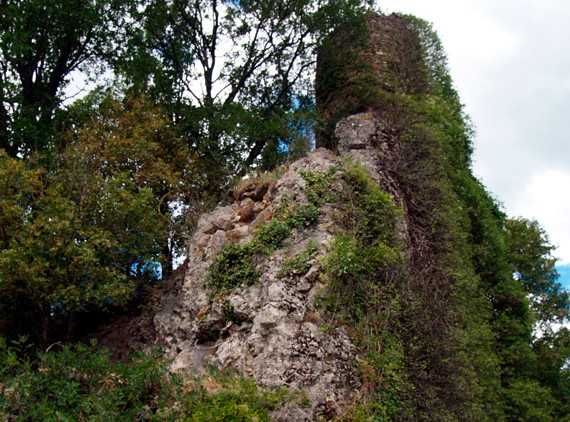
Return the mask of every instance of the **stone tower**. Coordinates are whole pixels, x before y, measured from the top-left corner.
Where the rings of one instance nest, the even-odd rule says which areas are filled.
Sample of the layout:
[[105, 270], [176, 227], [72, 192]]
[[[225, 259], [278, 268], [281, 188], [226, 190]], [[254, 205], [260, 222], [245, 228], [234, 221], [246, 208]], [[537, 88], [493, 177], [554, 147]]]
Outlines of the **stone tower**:
[[374, 12], [369, 12], [361, 18], [360, 24], [352, 26], [348, 29], [341, 29], [332, 34], [318, 52], [316, 81], [315, 85], [317, 109], [326, 122], [320, 129], [317, 135], [317, 147], [336, 148], [333, 132], [336, 124], [340, 119], [358, 113], [373, 112], [376, 118], [381, 118], [390, 108], [389, 94], [396, 92], [417, 93], [427, 89], [425, 74], [426, 70], [420, 40], [416, 31], [410, 30], [408, 17], [400, 15], [381, 15]]

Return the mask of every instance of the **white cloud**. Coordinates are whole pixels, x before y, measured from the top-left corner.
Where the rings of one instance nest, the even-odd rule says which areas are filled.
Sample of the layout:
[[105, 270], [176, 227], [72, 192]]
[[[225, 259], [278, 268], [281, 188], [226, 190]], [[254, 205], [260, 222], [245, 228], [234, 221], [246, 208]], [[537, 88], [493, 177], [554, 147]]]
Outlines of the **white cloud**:
[[460, 64], [462, 57], [468, 57], [470, 62], [489, 63], [506, 60], [520, 48], [521, 40], [519, 36], [504, 26], [490, 14], [485, 13], [479, 2], [469, 1], [463, 1], [437, 0], [428, 2], [415, 0], [389, 0], [382, 1], [380, 6], [385, 13], [397, 12], [410, 13], [433, 23], [435, 29], [442, 40], [448, 55]]
[[570, 218], [570, 196], [568, 192], [570, 185], [570, 172], [552, 169], [533, 173], [528, 184], [518, 194], [510, 209], [512, 215], [536, 219], [545, 228], [549, 235], [551, 243], [559, 246], [554, 255], [559, 258], [561, 263], [570, 264]]

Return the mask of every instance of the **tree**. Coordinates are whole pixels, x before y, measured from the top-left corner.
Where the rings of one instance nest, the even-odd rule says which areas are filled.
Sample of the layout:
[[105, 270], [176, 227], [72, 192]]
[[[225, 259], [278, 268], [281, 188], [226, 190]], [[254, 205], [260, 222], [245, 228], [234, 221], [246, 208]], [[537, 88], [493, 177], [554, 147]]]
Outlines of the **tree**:
[[[160, 262], [162, 227], [162, 220], [153, 206], [152, 193], [148, 188], [137, 189], [124, 173], [107, 179], [96, 174], [85, 174], [84, 178], [77, 178], [66, 167], [53, 174], [40, 170], [36, 172], [34, 164], [18, 164], [16, 160], [3, 156], [0, 174], [4, 191], [15, 193], [4, 198], [3, 208], [11, 210], [12, 219], [2, 222], [2, 232], [6, 234], [0, 252], [0, 314], [6, 335], [28, 334], [45, 346], [57, 327], [67, 327], [68, 337], [74, 334], [74, 317], [79, 312], [107, 309], [126, 303], [138, 287], [157, 279], [156, 266]], [[21, 185], [29, 187], [24, 197], [16, 193]], [[14, 169], [20, 173], [18, 178], [13, 178]]]
[[192, 149], [200, 153], [202, 159], [208, 161], [212, 193], [225, 181], [228, 173], [242, 173], [262, 155], [265, 167], [271, 166], [269, 157], [278, 155], [294, 138], [290, 114], [312, 109], [312, 71], [315, 61], [315, 48], [324, 35], [362, 9], [363, 1], [311, 0], [270, 0], [234, 1], [202, 0], [191, 2], [184, 0], [151, 0], [137, 13], [130, 44], [116, 66], [135, 89], [149, 89], [153, 96], [172, 106], [174, 121]]
[[556, 259], [551, 255], [555, 247], [550, 244], [547, 234], [537, 221], [523, 218], [507, 220], [506, 225], [509, 263], [514, 267], [515, 277], [527, 293], [534, 314], [535, 330], [532, 341], [532, 348], [536, 358], [532, 377], [544, 387], [549, 388], [555, 401], [551, 407], [559, 421], [570, 414], [570, 408], [567, 402], [567, 398], [570, 391], [570, 332], [566, 326], [570, 321], [570, 295], [557, 281], [559, 276], [555, 268]]
[[107, 179], [123, 172], [138, 189], [147, 188], [152, 192], [153, 207], [160, 212], [166, 230], [163, 247], [163, 269], [166, 276], [172, 269], [172, 257], [183, 247], [181, 234], [188, 230], [188, 223], [210, 203], [201, 196], [205, 183], [206, 163], [195, 154], [191, 154], [188, 147], [176, 133], [166, 111], [155, 104], [146, 96], [135, 98], [128, 96], [121, 98], [115, 93], [109, 91], [100, 98], [95, 94], [76, 104], [69, 110], [75, 123], [66, 134], [67, 149], [64, 155], [66, 166], [79, 178], [86, 178], [86, 184], [95, 173]]
[[164, 113], [144, 99], [117, 99], [107, 95], [97, 107], [75, 106], [87, 109], [66, 136], [65, 143], [67, 147], [47, 170], [34, 155], [25, 161], [9, 157], [4, 152], [0, 157], [0, 188], [2, 193], [0, 227], [0, 322], [5, 335], [27, 334], [44, 346], [53, 336], [74, 338], [76, 317], [82, 313], [112, 309], [125, 304], [148, 286], [155, 283], [170, 270], [173, 250], [180, 246], [180, 237], [176, 235], [179, 209], [189, 202], [186, 197], [193, 194], [199, 177], [193, 172], [193, 162], [187, 150], [178, 138], [174, 137]]
[[506, 228], [508, 235], [508, 249], [509, 261], [513, 265], [516, 277], [522, 284], [529, 297], [540, 330], [550, 329], [553, 323], [561, 324], [570, 321], [570, 298], [568, 294], [557, 281], [559, 276], [555, 268], [556, 259], [552, 255], [554, 248], [549, 242], [547, 234], [537, 221], [521, 218], [511, 219], [506, 222]]
[[53, 141], [53, 112], [62, 102], [62, 90], [69, 83], [72, 72], [76, 70], [93, 71], [92, 67], [113, 50], [117, 31], [124, 17], [121, 11], [128, 0], [1, 0], [0, 29], [0, 145], [12, 158], [20, 154], [27, 157], [32, 151], [45, 151]]

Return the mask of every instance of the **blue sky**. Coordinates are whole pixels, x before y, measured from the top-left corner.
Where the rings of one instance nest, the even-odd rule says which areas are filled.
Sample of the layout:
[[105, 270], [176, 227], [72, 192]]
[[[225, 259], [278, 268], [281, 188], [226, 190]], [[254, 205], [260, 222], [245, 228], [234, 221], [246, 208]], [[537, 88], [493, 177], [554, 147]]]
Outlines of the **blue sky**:
[[567, 265], [562, 265], [556, 267], [560, 275], [559, 281], [569, 292], [570, 290], [570, 264], [565, 264]]

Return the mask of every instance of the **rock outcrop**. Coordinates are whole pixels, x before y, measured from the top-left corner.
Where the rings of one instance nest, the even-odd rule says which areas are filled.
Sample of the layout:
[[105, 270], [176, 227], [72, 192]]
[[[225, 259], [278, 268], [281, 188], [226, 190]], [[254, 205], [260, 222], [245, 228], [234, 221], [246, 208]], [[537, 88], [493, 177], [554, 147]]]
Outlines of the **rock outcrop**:
[[[334, 204], [323, 204], [316, 222], [294, 229], [277, 250], [255, 261], [259, 276], [257, 282], [218, 294], [207, 286], [209, 271], [219, 252], [231, 242], [241, 246], [252, 241], [257, 230], [273, 218], [283, 204], [294, 208], [310, 202], [306, 192], [305, 172], [322, 175], [332, 168], [341, 168], [343, 157], [359, 160], [379, 184], [390, 186], [390, 179], [382, 170], [382, 157], [389, 153], [388, 140], [383, 130], [383, 125], [368, 113], [344, 118], [337, 126], [340, 157], [325, 149], [318, 149], [291, 165], [275, 183], [253, 183], [233, 193], [235, 201], [202, 216], [190, 241], [185, 274], [172, 280], [158, 301], [139, 319], [132, 322], [126, 335], [128, 351], [161, 347], [172, 360], [172, 371], [198, 374], [210, 366], [233, 369], [269, 387], [286, 387], [304, 391], [310, 404], [306, 406], [291, 405], [274, 413], [273, 420], [313, 420], [324, 414], [338, 411], [355, 399], [361, 386], [357, 363], [359, 356], [346, 328], [335, 322], [316, 304], [325, 286], [320, 276], [320, 260], [327, 254], [332, 238]], [[309, 254], [302, 270], [286, 267], [311, 246], [314, 252]], [[342, 189], [337, 178], [335, 189]]]

